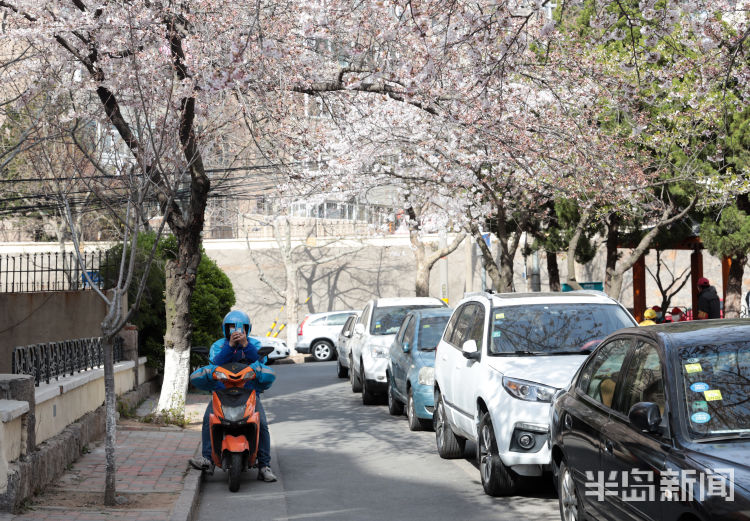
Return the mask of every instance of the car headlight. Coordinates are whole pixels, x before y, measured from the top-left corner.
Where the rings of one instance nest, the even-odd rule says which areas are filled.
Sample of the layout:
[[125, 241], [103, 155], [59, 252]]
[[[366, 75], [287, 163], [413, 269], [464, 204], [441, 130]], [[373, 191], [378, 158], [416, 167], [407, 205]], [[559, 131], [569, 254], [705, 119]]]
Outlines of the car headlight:
[[371, 354], [373, 358], [389, 358], [389, 348], [384, 346], [379, 346], [371, 346]]
[[557, 389], [553, 387], [544, 385], [537, 383], [519, 379], [503, 377], [503, 386], [509, 394], [518, 399], [534, 402], [543, 402], [550, 403]]
[[434, 384], [434, 367], [424, 367], [419, 370], [418, 376], [418, 384], [424, 385], [432, 387]]

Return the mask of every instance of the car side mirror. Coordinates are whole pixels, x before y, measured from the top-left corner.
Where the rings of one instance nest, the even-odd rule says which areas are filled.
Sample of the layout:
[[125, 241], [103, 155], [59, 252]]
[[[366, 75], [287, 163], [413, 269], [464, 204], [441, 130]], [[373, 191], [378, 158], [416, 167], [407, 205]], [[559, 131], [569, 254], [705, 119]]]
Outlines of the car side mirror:
[[405, 352], [406, 353], [410, 351], [410, 346], [409, 342], [404, 342], [402, 345], [403, 352]]
[[365, 333], [365, 329], [363, 324], [361, 323], [357, 323], [354, 328], [354, 332], [357, 336], [361, 336]]
[[480, 352], [479, 351], [475, 340], [472, 339], [465, 341], [462, 347], [462, 353], [465, 358], [472, 360], [478, 360], [480, 356]]
[[662, 419], [660, 410], [657, 404], [650, 402], [637, 402], [629, 411], [628, 417], [632, 425], [643, 432], [654, 433], [658, 433]]
[[263, 346], [265, 347], [261, 347], [258, 351], [258, 355], [259, 359], [261, 359], [267, 356], [273, 352], [275, 351], [274, 347], [268, 346]]

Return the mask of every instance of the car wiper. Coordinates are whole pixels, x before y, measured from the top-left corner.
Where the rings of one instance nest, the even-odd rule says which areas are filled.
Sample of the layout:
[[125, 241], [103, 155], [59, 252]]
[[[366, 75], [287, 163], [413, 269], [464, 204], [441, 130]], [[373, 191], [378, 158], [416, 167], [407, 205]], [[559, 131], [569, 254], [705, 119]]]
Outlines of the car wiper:
[[588, 355], [593, 351], [589, 349], [583, 349], [578, 351], [553, 351], [541, 353], [539, 354], [550, 355]]
[[701, 443], [708, 443], [712, 442], [732, 440], [743, 439], [750, 439], [750, 430], [745, 432], [728, 434], [710, 437], [695, 439], [696, 442]]
[[435, 351], [436, 349], [436, 347], [428, 347], [424, 348], [419, 348], [419, 351]]

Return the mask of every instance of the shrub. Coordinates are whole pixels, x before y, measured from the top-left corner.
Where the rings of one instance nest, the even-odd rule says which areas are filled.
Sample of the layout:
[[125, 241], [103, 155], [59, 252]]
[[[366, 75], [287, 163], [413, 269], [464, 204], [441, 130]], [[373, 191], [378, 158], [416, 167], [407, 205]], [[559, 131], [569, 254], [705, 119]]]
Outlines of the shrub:
[[[139, 355], [148, 357], [148, 366], [162, 369], [164, 361], [164, 335], [166, 331], [165, 290], [165, 268], [167, 259], [174, 257], [176, 250], [176, 239], [170, 235], [163, 238], [157, 247], [156, 256], [152, 264], [137, 313], [130, 321], [139, 328]], [[224, 272], [202, 250], [202, 257], [198, 269], [195, 289], [190, 302], [190, 318], [193, 326], [192, 345], [202, 345], [209, 346], [222, 335], [221, 324], [223, 317], [235, 303], [235, 296], [231, 282]], [[137, 244], [136, 269], [128, 295], [129, 302], [133, 302], [136, 297], [137, 286], [154, 243], [155, 233], [140, 233]], [[108, 286], [113, 285], [123, 247], [118, 244], [107, 252], [107, 263], [101, 269]]]

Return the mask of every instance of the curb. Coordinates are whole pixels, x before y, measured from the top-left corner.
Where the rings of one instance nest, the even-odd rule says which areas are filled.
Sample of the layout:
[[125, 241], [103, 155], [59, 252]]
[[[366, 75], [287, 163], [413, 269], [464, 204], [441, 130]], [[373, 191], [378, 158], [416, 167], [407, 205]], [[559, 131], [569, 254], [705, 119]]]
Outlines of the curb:
[[296, 355], [292, 355], [287, 358], [276, 360], [273, 365], [299, 364], [308, 363], [316, 363], [312, 355], [306, 354], [298, 354]]
[[[180, 494], [170, 515], [169, 521], [192, 521], [197, 511], [202, 483], [202, 478], [203, 472], [188, 466], [188, 470], [185, 478], [183, 490]], [[198, 455], [201, 449], [201, 444], [199, 443], [194, 454]]]

